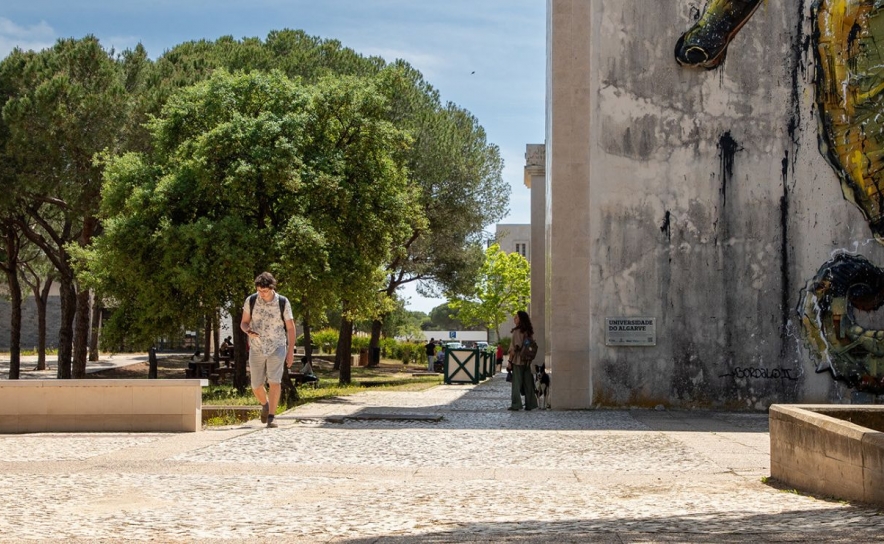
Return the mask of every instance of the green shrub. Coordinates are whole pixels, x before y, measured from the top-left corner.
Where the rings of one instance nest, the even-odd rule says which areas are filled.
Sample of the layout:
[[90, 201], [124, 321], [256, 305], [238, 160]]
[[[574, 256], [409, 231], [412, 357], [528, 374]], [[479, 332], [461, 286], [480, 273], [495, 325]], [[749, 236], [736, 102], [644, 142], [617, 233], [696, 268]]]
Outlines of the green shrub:
[[312, 342], [319, 347], [320, 352], [325, 353], [335, 353], [338, 341], [338, 330], [328, 328], [313, 332]]
[[352, 338], [351, 347], [351, 351], [354, 355], [359, 353], [361, 349], [368, 349], [370, 342], [370, 336], [355, 336], [355, 334]]

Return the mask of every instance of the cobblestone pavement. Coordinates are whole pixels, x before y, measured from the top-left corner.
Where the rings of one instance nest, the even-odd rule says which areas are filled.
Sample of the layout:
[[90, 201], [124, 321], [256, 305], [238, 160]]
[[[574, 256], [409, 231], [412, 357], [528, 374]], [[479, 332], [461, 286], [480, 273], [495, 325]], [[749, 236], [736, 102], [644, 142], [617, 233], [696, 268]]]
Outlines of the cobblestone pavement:
[[440, 386], [424, 392], [373, 392], [300, 407], [278, 417], [279, 429], [265, 429], [256, 421], [239, 426], [184, 434], [41, 434], [0, 436], [0, 542], [41, 541], [90, 542], [152, 541], [171, 542], [513, 542], [880, 542], [884, 536], [884, 514], [873, 508], [790, 492], [763, 481], [769, 472], [769, 440], [766, 414], [634, 411], [508, 412], [508, 385], [500, 375], [479, 386]]

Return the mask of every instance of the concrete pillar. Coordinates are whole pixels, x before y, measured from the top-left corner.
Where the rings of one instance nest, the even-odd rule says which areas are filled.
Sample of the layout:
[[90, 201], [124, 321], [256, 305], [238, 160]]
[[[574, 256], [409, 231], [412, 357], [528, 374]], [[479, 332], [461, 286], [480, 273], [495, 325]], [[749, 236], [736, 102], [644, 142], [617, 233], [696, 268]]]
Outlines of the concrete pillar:
[[590, 169], [591, 139], [590, 99], [592, 72], [590, 64], [592, 49], [592, 2], [585, 0], [548, 0], [547, 77], [547, 172], [545, 228], [547, 314], [546, 341], [552, 375], [551, 402], [554, 409], [577, 409], [592, 406], [592, 384], [590, 352], [590, 310], [591, 306], [590, 273], [591, 238], [590, 233], [590, 186], [592, 182]]
[[539, 357], [547, 355], [545, 338], [546, 324], [546, 307], [545, 274], [546, 262], [545, 241], [546, 175], [546, 159], [545, 144], [527, 144], [526, 149], [526, 160], [524, 182], [526, 186], [530, 191], [530, 217], [531, 223], [530, 234], [531, 290], [531, 300], [529, 310], [535, 333], [535, 339], [538, 344], [538, 353], [537, 364], [547, 359]]

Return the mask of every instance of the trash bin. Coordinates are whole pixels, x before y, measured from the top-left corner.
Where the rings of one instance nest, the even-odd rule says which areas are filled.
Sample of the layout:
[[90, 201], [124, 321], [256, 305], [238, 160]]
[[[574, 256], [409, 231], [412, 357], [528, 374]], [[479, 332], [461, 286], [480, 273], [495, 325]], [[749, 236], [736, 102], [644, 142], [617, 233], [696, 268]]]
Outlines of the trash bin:
[[359, 361], [358, 366], [363, 367], [368, 367], [368, 348], [361, 348], [359, 352]]
[[370, 364], [372, 366], [378, 366], [380, 362], [380, 350], [379, 346], [371, 349]]

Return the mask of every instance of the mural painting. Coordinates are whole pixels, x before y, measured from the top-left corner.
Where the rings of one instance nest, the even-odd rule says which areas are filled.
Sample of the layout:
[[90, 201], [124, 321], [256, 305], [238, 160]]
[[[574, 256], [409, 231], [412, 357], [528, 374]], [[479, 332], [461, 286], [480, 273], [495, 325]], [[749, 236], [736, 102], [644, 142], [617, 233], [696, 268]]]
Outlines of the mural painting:
[[675, 57], [679, 65], [715, 69], [724, 61], [729, 44], [762, 2], [759, 0], [713, 0], [694, 26], [680, 37], [676, 45]]
[[[884, 0], [815, 0], [811, 8], [812, 30], [811, 42], [816, 60], [815, 94], [819, 124], [819, 148], [840, 181], [844, 197], [858, 208], [865, 218], [876, 240], [884, 243], [884, 97], [884, 57], [878, 47], [884, 40]], [[877, 311], [884, 302], [884, 271], [860, 255], [841, 252], [822, 266], [802, 291], [798, 311], [806, 344], [817, 361], [816, 372], [830, 372], [834, 378], [859, 391], [884, 395], [884, 331], [866, 328], [859, 324], [856, 313]], [[711, 69], [718, 67], [725, 58], [729, 44], [761, 4], [762, 0], [711, 0], [702, 16], [678, 41], [674, 55], [679, 65]]]

